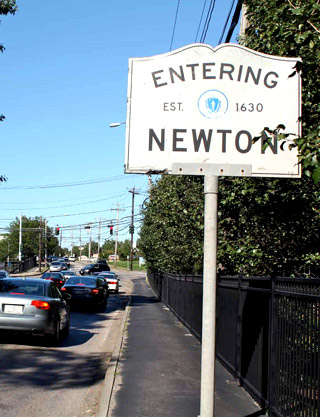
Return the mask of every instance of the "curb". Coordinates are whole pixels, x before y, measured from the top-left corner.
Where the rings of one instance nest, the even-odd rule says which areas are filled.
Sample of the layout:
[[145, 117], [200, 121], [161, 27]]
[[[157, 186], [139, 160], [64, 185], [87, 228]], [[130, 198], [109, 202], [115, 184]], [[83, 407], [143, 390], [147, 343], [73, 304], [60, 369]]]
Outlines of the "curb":
[[129, 297], [128, 303], [127, 303], [120, 327], [118, 331], [117, 337], [114, 349], [107, 368], [101, 394], [100, 401], [99, 410], [96, 417], [108, 417], [111, 398], [112, 394], [116, 371], [118, 365], [119, 359], [124, 337], [124, 332], [128, 317], [130, 309], [131, 297]]

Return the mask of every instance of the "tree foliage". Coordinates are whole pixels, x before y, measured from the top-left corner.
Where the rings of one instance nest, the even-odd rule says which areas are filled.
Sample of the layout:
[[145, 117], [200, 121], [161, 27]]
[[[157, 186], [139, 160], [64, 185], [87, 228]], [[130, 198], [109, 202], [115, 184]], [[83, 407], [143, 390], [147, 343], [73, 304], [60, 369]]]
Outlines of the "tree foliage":
[[[39, 235], [41, 229], [42, 237], [42, 248], [43, 256], [45, 253], [45, 243], [44, 220], [42, 221], [40, 229], [40, 220], [38, 217], [30, 218], [23, 216], [22, 219], [22, 254], [24, 258], [30, 258], [39, 254]], [[10, 223], [8, 233], [3, 242], [4, 247], [10, 247], [10, 258], [18, 258], [19, 252], [19, 235], [20, 219], [16, 218], [13, 222]], [[58, 252], [58, 240], [54, 235], [53, 229], [47, 226], [47, 246], [48, 256]]]
[[203, 183], [202, 178], [198, 177], [163, 176], [151, 190], [150, 198], [143, 211], [144, 219], [140, 235], [139, 247], [146, 259], [148, 268], [158, 271], [183, 272], [201, 272], [202, 264], [203, 224]]
[[[2, 15], [15, 14], [15, 13], [17, 10], [16, 0], [0, 0], [0, 15]], [[0, 52], [3, 52], [5, 49], [6, 48], [2, 45], [4, 44], [0, 44]], [[0, 119], [1, 121], [1, 116]], [[1, 20], [0, 22], [1, 24]]]
[[[253, 178], [254, 179], [221, 178], [219, 182], [218, 243], [218, 262], [222, 270], [230, 274], [269, 275], [275, 271], [283, 275], [319, 275], [320, 267], [319, 237], [320, 233], [320, 204], [317, 186], [307, 177], [301, 180]], [[148, 268], [158, 271], [163, 271], [187, 273], [202, 272], [203, 252], [203, 185], [200, 177], [183, 177], [163, 176], [153, 188], [149, 200], [144, 210], [144, 219], [141, 231], [140, 246], [147, 261]]]
[[297, 66], [295, 70], [301, 72], [302, 82], [302, 137], [294, 141], [299, 150], [299, 157], [305, 175], [312, 176], [316, 184], [320, 179], [320, 103], [319, 99], [320, 93], [320, 5], [318, 0], [310, 0], [306, 1], [296, 0], [246, 0], [247, 16], [249, 25], [240, 41], [243, 45], [258, 51], [269, 54], [290, 57], [302, 57], [302, 64]]

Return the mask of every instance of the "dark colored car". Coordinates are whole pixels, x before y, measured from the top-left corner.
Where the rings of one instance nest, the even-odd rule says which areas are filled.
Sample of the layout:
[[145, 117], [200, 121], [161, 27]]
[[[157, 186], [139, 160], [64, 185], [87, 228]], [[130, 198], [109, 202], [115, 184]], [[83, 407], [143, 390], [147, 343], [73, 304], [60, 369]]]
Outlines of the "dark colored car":
[[48, 280], [32, 278], [7, 278], [0, 281], [0, 330], [30, 333], [34, 335], [45, 335], [52, 345], [57, 345], [62, 331], [65, 335], [69, 332], [70, 322], [69, 307], [64, 298], [70, 298], [70, 296], [63, 296], [55, 284]]
[[9, 278], [9, 276], [8, 272], [4, 270], [0, 270], [0, 279], [5, 278]]
[[71, 277], [75, 276], [77, 275], [75, 271], [69, 270], [65, 271], [62, 271], [60, 272], [64, 278], [65, 280], [65, 281]]
[[110, 267], [106, 264], [103, 264], [97, 263], [95, 264], [89, 264], [80, 269], [79, 274], [82, 275], [92, 275], [97, 272], [99, 273], [101, 272], [110, 271]]
[[61, 290], [62, 293], [66, 293], [71, 295], [70, 304], [87, 305], [99, 310], [100, 311], [104, 311], [107, 305], [108, 289], [107, 282], [106, 284], [105, 280], [97, 277], [89, 276], [76, 276], [68, 279], [64, 285]]
[[59, 289], [63, 286], [66, 280], [61, 272], [44, 272], [41, 278], [46, 280], [50, 280], [54, 282]]

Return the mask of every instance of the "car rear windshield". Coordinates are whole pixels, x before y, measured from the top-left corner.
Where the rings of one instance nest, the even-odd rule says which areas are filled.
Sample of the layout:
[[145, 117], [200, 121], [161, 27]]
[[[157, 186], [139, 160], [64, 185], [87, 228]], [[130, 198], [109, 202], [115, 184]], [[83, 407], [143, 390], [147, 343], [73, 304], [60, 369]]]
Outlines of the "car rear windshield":
[[44, 273], [42, 276], [42, 278], [48, 278], [52, 277], [55, 278], [59, 278], [61, 277], [60, 273], [50, 272], [52, 273]]
[[6, 277], [7, 276], [5, 272], [0, 271], [0, 277]]
[[66, 284], [77, 285], [77, 284], [90, 285], [96, 285], [96, 280], [92, 278], [86, 278], [78, 277], [80, 278], [72, 277], [67, 280]]
[[7, 280], [3, 281], [0, 281], [0, 293], [4, 294], [4, 293], [16, 295], [38, 295], [43, 296], [45, 288], [43, 284], [39, 283], [28, 282], [22, 281], [12, 281]]

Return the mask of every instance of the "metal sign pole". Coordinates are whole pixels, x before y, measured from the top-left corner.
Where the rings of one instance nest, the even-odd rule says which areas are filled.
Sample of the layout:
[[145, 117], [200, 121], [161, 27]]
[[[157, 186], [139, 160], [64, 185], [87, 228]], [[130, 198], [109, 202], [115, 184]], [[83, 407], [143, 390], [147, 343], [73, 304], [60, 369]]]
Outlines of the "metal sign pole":
[[205, 206], [204, 233], [204, 259], [203, 282], [203, 302], [202, 325], [202, 347], [201, 370], [201, 386], [200, 409], [200, 417], [214, 417], [214, 398], [215, 386], [214, 382], [215, 364], [215, 336], [216, 328], [215, 324], [216, 316], [216, 286], [217, 264], [217, 222], [218, 200], [218, 176], [210, 175], [204, 175], [204, 182]]

